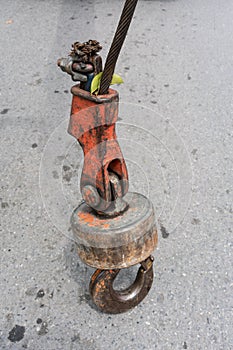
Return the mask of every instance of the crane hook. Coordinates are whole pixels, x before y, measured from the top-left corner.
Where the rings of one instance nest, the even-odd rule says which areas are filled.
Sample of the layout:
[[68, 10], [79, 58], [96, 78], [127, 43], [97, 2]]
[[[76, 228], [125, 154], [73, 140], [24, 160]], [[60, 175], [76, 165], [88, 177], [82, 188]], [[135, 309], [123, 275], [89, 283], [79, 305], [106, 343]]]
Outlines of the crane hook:
[[147, 259], [142, 262], [140, 266], [135, 280], [132, 285], [124, 290], [120, 291], [114, 290], [113, 285], [114, 281], [119, 273], [120, 269], [109, 270], [105, 270], [97, 269], [92, 276], [90, 283], [90, 293], [95, 304], [101, 311], [114, 314], [124, 312], [129, 310], [137, 305], [145, 298], [149, 291], [152, 285], [153, 281], [153, 262], [154, 258], [150, 255]]

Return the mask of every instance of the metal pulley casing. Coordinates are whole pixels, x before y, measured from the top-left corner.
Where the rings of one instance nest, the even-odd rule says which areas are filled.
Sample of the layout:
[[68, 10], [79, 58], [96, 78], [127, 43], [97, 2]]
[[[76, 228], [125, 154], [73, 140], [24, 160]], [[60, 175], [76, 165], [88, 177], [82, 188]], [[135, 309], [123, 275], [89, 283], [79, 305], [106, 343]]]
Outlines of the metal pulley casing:
[[156, 247], [158, 238], [155, 223], [154, 210], [151, 201], [141, 194], [128, 192], [124, 199], [127, 204], [126, 210], [118, 216], [112, 217], [105, 217], [95, 214], [97, 213], [84, 202], [74, 211], [71, 220], [71, 224], [79, 256], [83, 262], [93, 267], [100, 269], [117, 269], [126, 268], [141, 262], [150, 256]]

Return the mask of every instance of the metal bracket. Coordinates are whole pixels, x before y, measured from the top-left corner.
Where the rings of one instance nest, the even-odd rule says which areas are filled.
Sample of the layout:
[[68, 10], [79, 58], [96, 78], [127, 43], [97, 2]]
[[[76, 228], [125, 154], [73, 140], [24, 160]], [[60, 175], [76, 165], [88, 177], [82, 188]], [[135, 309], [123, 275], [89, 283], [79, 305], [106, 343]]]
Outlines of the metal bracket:
[[76, 85], [72, 89], [73, 98], [71, 114], [68, 132], [78, 140], [84, 152], [84, 161], [82, 174], [80, 183], [80, 187], [83, 198], [87, 204], [99, 213], [103, 213], [108, 216], [116, 214], [116, 215], [127, 207], [121, 205], [113, 208], [114, 200], [113, 191], [118, 199], [126, 194], [128, 190], [128, 175], [126, 165], [119, 145], [117, 139], [115, 126], [118, 116], [118, 94], [114, 89], [109, 89], [109, 94], [96, 97]]

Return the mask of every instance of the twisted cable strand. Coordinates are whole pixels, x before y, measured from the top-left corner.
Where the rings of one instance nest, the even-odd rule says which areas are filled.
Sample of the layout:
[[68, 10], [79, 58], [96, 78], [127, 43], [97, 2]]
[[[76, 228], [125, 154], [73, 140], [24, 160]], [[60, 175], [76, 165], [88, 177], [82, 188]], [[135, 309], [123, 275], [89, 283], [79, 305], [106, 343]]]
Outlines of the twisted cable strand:
[[112, 78], [115, 68], [118, 57], [126, 36], [129, 27], [132, 20], [133, 16], [138, 0], [126, 0], [118, 25], [116, 32], [114, 37], [108, 54], [103, 72], [101, 79], [100, 86], [99, 95], [107, 94]]

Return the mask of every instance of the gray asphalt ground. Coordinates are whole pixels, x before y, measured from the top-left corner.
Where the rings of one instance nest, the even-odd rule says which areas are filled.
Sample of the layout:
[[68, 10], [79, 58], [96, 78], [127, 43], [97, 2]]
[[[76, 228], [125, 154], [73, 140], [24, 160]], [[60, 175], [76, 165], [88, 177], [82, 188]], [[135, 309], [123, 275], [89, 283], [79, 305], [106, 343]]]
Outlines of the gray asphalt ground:
[[[101, 313], [93, 306], [88, 293], [88, 285], [93, 269], [84, 265], [77, 256], [69, 222], [72, 211], [80, 202], [79, 182], [83, 159], [82, 151], [73, 138], [66, 133], [71, 102], [70, 88], [72, 84], [71, 78], [56, 67], [57, 58], [67, 55], [73, 41], [85, 41], [91, 38], [99, 40], [103, 46], [102, 55], [105, 60], [124, 1], [103, 0], [93, 1], [64, 0], [6, 1], [0, 0], [0, 42], [1, 62], [0, 66], [1, 184], [0, 204], [1, 236], [0, 349], [64, 350], [143, 349], [233, 350], [232, 290], [232, 182], [233, 34], [233, 2], [229, 0], [188, 0], [140, 1], [115, 71], [123, 77], [125, 83], [118, 88], [121, 99], [118, 135], [129, 169], [131, 190], [146, 194], [154, 203], [160, 244], [155, 252], [154, 283], [150, 293], [140, 305], [127, 313], [112, 316]], [[130, 283], [135, 275], [136, 268], [131, 268], [119, 275], [118, 287], [123, 287]]]

